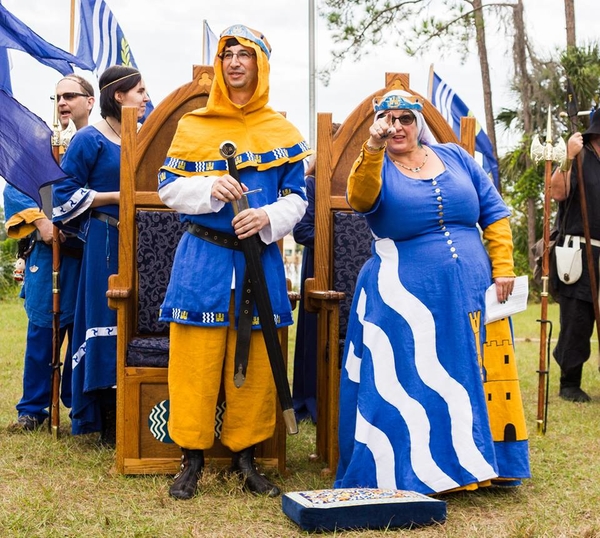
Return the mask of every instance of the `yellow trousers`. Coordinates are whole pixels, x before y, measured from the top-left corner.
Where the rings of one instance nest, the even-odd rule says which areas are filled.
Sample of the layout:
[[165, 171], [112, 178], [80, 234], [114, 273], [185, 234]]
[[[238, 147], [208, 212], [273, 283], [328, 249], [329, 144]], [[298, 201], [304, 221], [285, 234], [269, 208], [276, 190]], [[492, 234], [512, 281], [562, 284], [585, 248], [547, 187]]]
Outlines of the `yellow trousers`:
[[275, 429], [276, 415], [276, 391], [263, 337], [261, 331], [252, 331], [246, 380], [240, 389], [233, 384], [235, 350], [237, 333], [234, 327], [233, 312], [229, 312], [230, 327], [203, 327], [170, 323], [170, 351], [168, 377], [170, 407], [168, 427], [171, 438], [182, 448], [207, 450], [213, 445], [215, 436], [215, 415], [222, 378], [226, 404], [221, 434], [221, 442], [235, 453], [272, 437]]

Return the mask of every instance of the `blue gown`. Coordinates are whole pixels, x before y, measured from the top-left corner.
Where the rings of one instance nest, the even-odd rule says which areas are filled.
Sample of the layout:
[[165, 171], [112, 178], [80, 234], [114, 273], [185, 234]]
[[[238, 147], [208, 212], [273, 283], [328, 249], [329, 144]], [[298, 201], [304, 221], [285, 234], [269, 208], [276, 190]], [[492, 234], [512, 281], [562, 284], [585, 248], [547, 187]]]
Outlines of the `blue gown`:
[[[76, 133], [60, 165], [70, 177], [53, 188], [53, 220], [68, 225], [78, 224], [81, 239], [85, 242], [78, 291], [73, 329], [72, 434], [79, 434], [101, 431], [100, 404], [96, 391], [114, 387], [116, 383], [116, 311], [109, 308], [106, 296], [109, 275], [118, 273], [118, 231], [116, 227], [91, 216], [89, 197], [91, 192], [108, 192], [120, 190], [120, 146], [110, 141], [93, 126], [87, 126]], [[116, 219], [119, 215], [117, 205], [107, 205], [95, 209]]]
[[308, 202], [306, 213], [298, 224], [294, 227], [293, 234], [295, 242], [304, 246], [301, 269], [301, 284], [294, 358], [294, 362], [292, 396], [294, 409], [298, 421], [310, 418], [314, 424], [317, 420], [317, 313], [306, 312], [304, 304], [305, 284], [306, 279], [314, 277], [315, 182], [314, 176], [306, 176], [306, 191]]
[[[372, 248], [373, 255], [359, 273], [349, 321], [341, 376], [339, 433], [340, 455], [335, 487], [372, 487], [406, 489], [428, 494], [444, 491], [497, 478], [499, 473], [483, 387], [484, 293], [492, 282], [490, 261], [478, 231], [509, 215], [509, 211], [489, 179], [473, 159], [455, 144], [432, 147], [447, 169], [434, 179], [416, 180], [403, 175], [386, 156], [383, 167], [381, 195], [372, 210], [365, 215], [375, 237]], [[513, 474], [508, 468], [511, 478], [529, 476], [528, 465], [520, 462]]]

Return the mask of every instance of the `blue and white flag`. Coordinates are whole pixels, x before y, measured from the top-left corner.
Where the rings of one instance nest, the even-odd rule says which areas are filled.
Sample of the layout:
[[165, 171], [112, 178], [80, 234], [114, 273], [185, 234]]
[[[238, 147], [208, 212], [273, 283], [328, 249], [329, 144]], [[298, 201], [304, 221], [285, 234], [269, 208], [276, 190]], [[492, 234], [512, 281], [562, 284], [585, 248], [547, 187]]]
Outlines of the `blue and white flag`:
[[215, 33], [211, 29], [208, 24], [206, 20], [203, 20], [203, 65], [213, 65], [215, 56], [216, 56], [219, 39]]
[[[92, 69], [98, 78], [106, 68], [115, 65], [123, 65], [138, 68], [128, 42], [120, 26], [107, 4], [104, 0], [80, 0], [80, 18], [79, 37], [77, 51], [77, 56], [92, 64]], [[150, 101], [146, 106], [146, 118], [154, 107]]]
[[104, 0], [80, 0], [80, 17], [79, 38], [77, 50], [77, 56], [92, 64], [92, 69], [98, 77], [107, 67], [115, 65], [123, 65], [137, 68], [134, 58], [127, 41], [115, 17]]
[[12, 95], [12, 86], [10, 73], [11, 67], [10, 60], [8, 54], [8, 50], [4, 47], [0, 47], [0, 89], [4, 90], [10, 95]]
[[52, 153], [51, 140], [51, 131], [45, 122], [22, 105], [5, 91], [0, 89], [0, 175], [10, 184], [34, 200], [41, 207], [42, 203], [39, 191], [41, 187], [58, 181], [67, 177], [56, 161]]
[[[432, 87], [430, 92], [431, 98], [431, 102], [440, 112], [452, 128], [457, 137], [460, 139], [460, 122], [462, 117], [473, 115], [468, 107], [452, 89], [433, 71]], [[498, 163], [494, 153], [493, 147], [491, 141], [477, 121], [475, 144], [475, 150], [483, 155], [482, 166], [488, 175], [490, 175], [496, 188], [499, 189], [499, 182]]]
[[0, 47], [19, 50], [29, 54], [43, 64], [48, 66], [58, 71], [63, 75], [67, 75], [73, 72], [72, 64], [84, 69], [91, 70], [91, 64], [87, 63], [84, 59], [76, 57], [61, 49], [49, 43], [42, 38], [0, 4]]

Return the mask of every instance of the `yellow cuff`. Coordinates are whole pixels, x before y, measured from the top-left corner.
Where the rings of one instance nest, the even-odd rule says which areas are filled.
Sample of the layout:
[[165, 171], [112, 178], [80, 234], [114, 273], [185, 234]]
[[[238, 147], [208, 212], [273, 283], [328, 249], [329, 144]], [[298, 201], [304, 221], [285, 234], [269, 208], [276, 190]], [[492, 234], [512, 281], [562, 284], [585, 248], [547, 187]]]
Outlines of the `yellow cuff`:
[[508, 218], [506, 217], [495, 222], [487, 227], [483, 232], [483, 237], [488, 243], [488, 250], [492, 266], [492, 278], [505, 277], [514, 277], [513, 247], [512, 234]]
[[349, 175], [347, 191], [348, 201], [351, 207], [358, 212], [367, 212], [372, 208], [380, 193], [382, 184], [381, 174], [385, 152], [381, 150], [374, 154], [366, 149], [367, 143], [365, 143], [361, 152], [354, 164]]
[[17, 213], [5, 222], [5, 227], [8, 237], [15, 239], [19, 239], [27, 236], [35, 231], [37, 227], [33, 224], [36, 220], [48, 218], [40, 209], [34, 208], [29, 208]]

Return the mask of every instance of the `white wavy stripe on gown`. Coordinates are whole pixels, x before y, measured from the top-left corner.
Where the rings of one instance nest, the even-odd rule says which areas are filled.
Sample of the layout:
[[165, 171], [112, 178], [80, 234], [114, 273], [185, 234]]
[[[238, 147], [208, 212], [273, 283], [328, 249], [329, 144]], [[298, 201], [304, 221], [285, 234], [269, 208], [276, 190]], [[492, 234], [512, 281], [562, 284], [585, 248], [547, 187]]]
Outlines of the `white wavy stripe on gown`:
[[480, 482], [497, 476], [493, 468], [485, 459], [476, 445], [473, 435], [473, 425], [472, 406], [469, 395], [465, 388], [449, 375], [439, 361], [436, 349], [435, 322], [431, 313], [419, 299], [407, 291], [400, 281], [398, 271], [399, 264], [398, 251], [392, 240], [385, 239], [376, 242], [375, 246], [381, 262], [378, 278], [378, 289], [386, 288], [386, 294], [380, 294], [383, 301], [403, 318], [410, 327], [413, 334], [415, 350], [415, 363], [417, 371], [423, 382], [443, 398], [448, 407], [448, 412], [451, 419], [451, 432], [452, 442], [460, 464]]
[[348, 374], [349, 380], [356, 383], [360, 383], [360, 370], [362, 363], [362, 359], [356, 355], [354, 343], [350, 341], [346, 361], [345, 368]]
[[394, 489], [398, 489], [396, 480], [394, 452], [392, 444], [386, 434], [378, 428], [368, 423], [358, 409], [357, 413], [355, 439], [368, 447], [372, 454], [375, 462], [376, 476], [377, 484], [379, 488]]
[[[370, 350], [371, 356], [378, 359], [372, 361], [374, 372], [374, 381], [379, 396], [397, 409], [405, 421], [410, 438], [410, 454], [412, 470], [420, 480], [435, 491], [455, 488], [460, 486], [453, 479], [441, 470], [433, 458], [430, 449], [429, 422], [426, 412], [419, 402], [407, 394], [397, 378], [393, 349], [386, 334], [378, 326], [364, 320], [367, 295], [362, 289], [357, 304], [357, 316], [363, 327], [363, 345]], [[365, 419], [361, 422], [357, 421], [355, 439], [367, 445], [374, 456], [377, 477], [386, 476], [393, 477], [396, 489], [394, 454], [391, 443], [383, 432]], [[385, 436], [385, 442], [391, 449], [386, 452], [376, 448], [381, 441], [381, 436]], [[379, 488], [383, 486], [378, 482]]]

